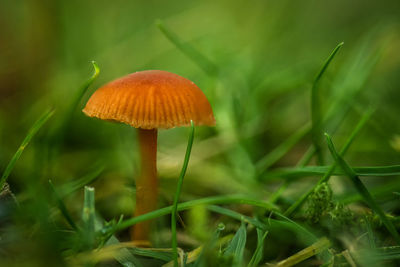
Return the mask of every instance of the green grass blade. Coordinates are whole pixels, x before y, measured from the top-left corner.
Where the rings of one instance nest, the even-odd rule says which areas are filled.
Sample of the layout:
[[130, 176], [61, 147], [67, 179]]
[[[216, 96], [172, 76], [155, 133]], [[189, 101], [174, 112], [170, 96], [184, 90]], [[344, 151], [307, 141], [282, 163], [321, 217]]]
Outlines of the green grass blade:
[[137, 248], [128, 248], [128, 249], [132, 254], [140, 256], [152, 258], [161, 260], [167, 262], [171, 261], [173, 257], [171, 251], [159, 251], [151, 249]]
[[21, 156], [24, 150], [29, 143], [42, 126], [53, 116], [54, 112], [53, 110], [49, 110], [45, 112], [44, 112], [29, 130], [26, 136], [18, 149], [14, 155], [11, 159], [2, 175], [1, 179], [0, 180], [0, 189], [3, 188], [4, 184], [12, 171], [16, 163]]
[[307, 235], [313, 243], [316, 239], [317, 241], [317, 237], [312, 233], [304, 227], [290, 219], [283, 214], [280, 213], [275, 211], [274, 214], [278, 217], [279, 217], [284, 220], [290, 223], [291, 224], [301, 232]]
[[174, 44], [180, 51], [188, 57], [196, 64], [207, 74], [211, 76], [216, 76], [218, 72], [217, 66], [192, 46], [186, 42], [182, 41], [180, 37], [179, 37], [173, 32], [167, 28], [161, 20], [159, 20], [155, 23], [160, 30], [170, 42]]
[[98, 65], [95, 61], [91, 61], [94, 71], [91, 77], [82, 85], [80, 89], [76, 92], [74, 100], [70, 106], [70, 112], [72, 113], [74, 110], [79, 104], [79, 103], [89, 87], [95, 80], [98, 76], [100, 72], [100, 69]]
[[177, 187], [172, 207], [171, 225], [172, 239], [172, 246], [174, 262], [174, 266], [177, 267], [178, 265], [178, 259], [177, 242], [176, 223], [178, 214], [177, 213], [178, 204], [181, 191], [185, 174], [187, 169], [190, 157], [193, 142], [194, 138], [194, 124], [192, 120], [191, 122], [191, 126], [185, 156], [183, 164], [180, 175], [178, 181]]
[[218, 206], [214, 205], [210, 205], [206, 207], [211, 211], [230, 217], [239, 221], [243, 221], [253, 225], [257, 228], [264, 231], [269, 230], [271, 226], [276, 226], [285, 228], [293, 230], [293, 231], [306, 237], [308, 243], [316, 242], [314, 241], [318, 239], [315, 235], [302, 226], [286, 217], [278, 212], [273, 212], [283, 220], [279, 220], [270, 218], [265, 219], [265, 221], [261, 221], [242, 214], [235, 211]]
[[86, 248], [90, 249], [94, 247], [95, 237], [95, 189], [92, 187], [85, 186], [84, 191], [84, 202], [82, 216], [83, 227], [85, 240], [86, 244]]
[[[285, 211], [285, 216], [289, 216], [296, 210], [301, 206], [308, 197], [315, 189], [317, 186], [329, 180], [336, 167], [336, 163], [333, 163], [329, 168], [327, 172], [324, 175], [318, 182], [315, 186], [305, 193], [294, 203]], [[341, 155], [344, 155], [347, 151], [357, 135], [372, 115], [372, 110], [370, 110], [364, 115], [350, 135], [345, 144], [340, 152]]]
[[318, 87], [319, 82], [322, 76], [325, 72], [331, 62], [344, 43], [338, 44], [332, 52], [325, 62], [323, 66], [317, 75], [312, 85], [311, 92], [311, 110], [312, 128], [311, 130], [313, 143], [316, 150], [317, 157], [317, 161], [319, 165], [323, 165], [324, 159], [323, 161], [322, 144], [321, 138], [323, 133], [321, 128], [322, 116], [322, 112]]
[[255, 267], [259, 266], [259, 264], [263, 256], [264, 245], [264, 241], [268, 234], [268, 231], [263, 231], [257, 228], [256, 230], [257, 232], [257, 246], [255, 251], [248, 265], [248, 267]]
[[240, 227], [231, 241], [224, 252], [223, 256], [233, 257], [233, 262], [232, 266], [242, 266], [243, 264], [244, 252], [247, 238], [246, 225], [242, 220], [241, 226]]
[[337, 152], [331, 139], [329, 135], [325, 134], [329, 149], [333, 157], [337, 163], [344, 170], [346, 174], [350, 179], [355, 187], [359, 192], [361, 196], [363, 196], [364, 200], [370, 207], [380, 218], [387, 229], [392, 235], [398, 244], [400, 244], [400, 237], [396, 229], [390, 220], [386, 216], [384, 212], [376, 202], [375, 200], [361, 181], [357, 175], [354, 171]]
[[377, 248], [375, 240], [376, 240], [376, 238], [373, 232], [373, 231], [371, 223], [367, 217], [366, 215], [364, 218], [365, 224], [367, 231], [368, 242], [369, 244], [370, 249], [375, 249]]
[[67, 109], [60, 120], [59, 124], [55, 129], [51, 136], [52, 146], [56, 145], [61, 142], [65, 134], [67, 128], [69, 124], [76, 109], [87, 90], [90, 86], [95, 80], [99, 76], [100, 70], [96, 62], [92, 61], [92, 65], [94, 70], [93, 74], [85, 81], [75, 94], [71, 102], [67, 107]]
[[[262, 201], [244, 196], [236, 195], [227, 195], [225, 196], [220, 196], [203, 198], [190, 201], [178, 204], [177, 210], [181, 211], [189, 209], [194, 206], [201, 205], [229, 204], [246, 204], [263, 208], [267, 210], [277, 210], [276, 206], [271, 204], [268, 202]], [[132, 218], [126, 220], [122, 222], [112, 229], [113, 232], [122, 230], [132, 226], [140, 222], [157, 218], [172, 213], [172, 206], [169, 206]]]
[[[287, 180], [298, 179], [298, 178], [314, 176], [320, 176], [326, 174], [331, 168], [331, 166], [305, 166], [307, 167], [287, 168], [283, 168], [272, 171], [263, 176], [263, 179], [268, 180], [278, 179], [283, 178]], [[400, 175], [400, 165], [392, 165], [388, 166], [383, 166], [361, 167], [354, 167], [353, 169], [359, 177], [360, 176], [371, 177], [380, 176], [384, 177], [389, 176], [396, 176]], [[332, 171], [331, 175], [342, 175], [346, 173], [338, 166]]]
[[[400, 180], [398, 179], [391, 179], [390, 181], [385, 183], [382, 185], [374, 186], [370, 191], [371, 194], [376, 197], [379, 196], [386, 197], [391, 196], [392, 193], [395, 193], [394, 190], [400, 190]], [[359, 195], [361, 194], [356, 193], [352, 193], [350, 194], [346, 194], [338, 197], [338, 199], [341, 203], [345, 204], [354, 203], [352, 202], [362, 201], [362, 196]]]
[[63, 215], [67, 221], [74, 230], [76, 230], [78, 229], [76, 225], [66, 207], [66, 206], [63, 201], [59, 194], [55, 188], [51, 180], [49, 180], [49, 185], [52, 192], [54, 196], [57, 203], [57, 205]]
[[266, 229], [266, 225], [259, 221], [255, 219], [232, 210], [228, 209], [215, 205], [210, 205], [206, 207], [211, 211], [230, 217], [240, 221], [243, 221], [247, 223], [251, 224], [260, 229], [265, 231]]

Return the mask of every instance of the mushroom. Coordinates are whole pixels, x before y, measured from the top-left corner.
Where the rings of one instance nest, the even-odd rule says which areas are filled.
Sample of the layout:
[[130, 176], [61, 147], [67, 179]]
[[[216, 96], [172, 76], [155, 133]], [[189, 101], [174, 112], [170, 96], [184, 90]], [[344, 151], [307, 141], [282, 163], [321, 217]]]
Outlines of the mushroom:
[[[167, 129], [182, 126], [190, 126], [192, 120], [195, 125], [215, 126], [215, 119], [210, 104], [201, 89], [189, 80], [173, 73], [157, 70], [149, 70], [133, 73], [113, 81], [96, 90], [88, 101], [83, 111], [88, 117], [95, 117], [100, 119], [125, 123], [138, 129], [138, 136], [141, 161], [140, 175], [136, 181], [136, 207], [134, 216], [142, 215], [156, 209], [157, 205], [158, 184], [156, 164], [157, 158], [157, 139], [158, 129]], [[148, 243], [150, 230], [149, 221], [136, 224], [131, 231], [131, 240]]]

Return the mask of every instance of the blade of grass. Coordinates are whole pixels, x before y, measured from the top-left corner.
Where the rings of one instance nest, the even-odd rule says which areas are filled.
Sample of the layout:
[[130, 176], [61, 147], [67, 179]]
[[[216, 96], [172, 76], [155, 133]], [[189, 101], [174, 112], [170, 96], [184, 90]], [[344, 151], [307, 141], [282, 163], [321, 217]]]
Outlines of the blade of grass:
[[257, 246], [255, 251], [248, 265], [248, 267], [255, 267], [259, 266], [259, 264], [263, 256], [264, 245], [264, 241], [267, 235], [268, 235], [268, 231], [263, 231], [258, 228], [256, 229], [257, 233]]
[[372, 226], [370, 220], [369, 220], [366, 215], [364, 218], [365, 224], [367, 231], [368, 242], [369, 244], [370, 249], [374, 249], [373, 250], [377, 248], [375, 240], [376, 240], [375, 236], [373, 232]]
[[173, 252], [174, 266], [177, 267], [178, 265], [178, 259], [177, 242], [176, 223], [178, 214], [177, 213], [178, 204], [181, 191], [183, 183], [184, 176], [185, 176], [189, 161], [194, 137], [194, 124], [192, 120], [191, 123], [191, 127], [189, 135], [188, 142], [187, 146], [184, 160], [180, 175], [178, 181], [176, 192], [174, 196], [174, 199], [172, 207], [171, 221], [172, 243], [172, 248]]
[[80, 89], [76, 92], [75, 97], [70, 106], [70, 113], [72, 113], [74, 109], [78, 106], [82, 98], [90, 86], [98, 76], [100, 72], [100, 69], [98, 65], [95, 61], [91, 61], [94, 71], [91, 77], [82, 85]]
[[[392, 179], [392, 180], [380, 186], [373, 186], [375, 187], [370, 190], [370, 193], [374, 196], [376, 196], [391, 197], [391, 193], [395, 190], [399, 190], [400, 188], [400, 180], [398, 179]], [[363, 200], [361, 195], [357, 193], [350, 193], [352, 194], [348, 194], [341, 196], [337, 198], [341, 203], [346, 204], [347, 204], [355, 202]], [[361, 175], [357, 173], [358, 176], [364, 176], [366, 175]]]
[[[177, 210], [181, 211], [189, 209], [194, 206], [201, 205], [224, 204], [246, 204], [263, 208], [267, 210], [277, 210], [277, 207], [273, 205], [268, 202], [256, 200], [256, 199], [243, 196], [232, 195], [228, 196], [220, 196], [203, 198], [181, 203], [178, 206]], [[122, 230], [140, 222], [157, 218], [172, 213], [172, 206], [168, 206], [136, 217], [128, 219], [123, 221], [111, 230], [114, 232]]]
[[314, 241], [317, 240], [317, 237], [312, 233], [304, 227], [292, 220], [285, 216], [285, 215], [275, 211], [272, 213], [275, 214], [277, 216], [293, 225], [293, 226], [301, 232], [305, 233], [310, 239], [310, 240]]
[[52, 192], [57, 203], [57, 205], [63, 215], [67, 221], [74, 230], [78, 230], [77, 226], [76, 225], [66, 207], [62, 199], [55, 188], [51, 180], [49, 180], [49, 186]]
[[94, 70], [93, 74], [83, 84], [74, 95], [71, 103], [67, 107], [67, 109], [60, 120], [60, 122], [51, 136], [52, 145], [54, 146], [60, 144], [58, 143], [62, 141], [69, 124], [76, 109], [87, 90], [90, 86], [95, 80], [98, 76], [100, 72], [100, 69], [95, 61], [91, 61]]
[[167, 262], [168, 262], [173, 259], [172, 258], [172, 250], [168, 248], [164, 249], [150, 248], [146, 248], [130, 247], [128, 250], [133, 254], [135, 255], [152, 258], [161, 260]]
[[364, 200], [370, 207], [380, 218], [387, 229], [391, 234], [397, 243], [400, 244], [400, 237], [396, 229], [390, 220], [386, 216], [386, 215], [369, 192], [352, 168], [346, 163], [342, 156], [338, 154], [330, 137], [327, 133], [325, 133], [327, 144], [332, 156], [337, 163], [344, 170], [346, 174], [350, 179], [355, 187], [359, 192], [361, 196], [363, 196]]
[[[284, 168], [278, 169], [270, 172], [266, 174], [263, 178], [267, 180], [282, 178], [289, 180], [305, 177], [325, 175], [331, 168], [331, 166], [305, 166], [307, 167]], [[392, 165], [390, 166], [383, 166], [361, 167], [354, 167], [353, 169], [357, 174], [359, 176], [365, 176], [369, 177], [380, 176], [396, 176], [400, 175], [400, 165]], [[332, 171], [331, 175], [343, 175], [344, 171], [338, 166]]]
[[[308, 197], [315, 189], [317, 186], [329, 180], [332, 174], [336, 167], [336, 163], [333, 163], [328, 170], [324, 175], [318, 182], [315, 186], [305, 193], [299, 198], [286, 210], [284, 214], [289, 217], [295, 210], [301, 206]], [[371, 116], [373, 111], [369, 110], [361, 119], [354, 129], [340, 152], [341, 155], [344, 155], [346, 153], [350, 146], [353, 142], [356, 136], [366, 123]]]
[[240, 227], [231, 241], [228, 245], [226, 249], [223, 254], [224, 256], [233, 257], [233, 261], [232, 266], [243, 266], [244, 251], [247, 239], [246, 224], [242, 221], [241, 225]]
[[13, 169], [16, 163], [22, 154], [27, 145], [29, 144], [32, 139], [42, 126], [53, 116], [54, 112], [53, 110], [49, 110], [45, 112], [44, 112], [29, 130], [26, 136], [18, 149], [11, 159], [2, 175], [1, 179], [0, 180], [0, 189], [2, 189], [9, 176]]
[[307, 238], [307, 242], [314, 242], [318, 239], [315, 235], [302, 226], [286, 217], [278, 212], [273, 213], [284, 220], [280, 220], [269, 218], [267, 218], [265, 222], [255, 219], [232, 210], [215, 205], [210, 205], [206, 208], [214, 212], [230, 217], [239, 221], [243, 221], [247, 223], [251, 224], [260, 229], [264, 231], [269, 230], [271, 225], [278, 225], [285, 228], [291, 229], [296, 232], [303, 235]]
[[284, 220], [280, 220], [269, 218], [267, 218], [262, 221], [252, 218], [232, 210], [224, 208], [219, 206], [214, 205], [210, 205], [206, 207], [212, 211], [232, 218], [241, 221], [254, 225], [257, 228], [263, 231], [269, 231], [273, 227], [283, 228], [291, 230], [300, 235], [304, 236], [305, 243], [310, 244], [316, 241], [317, 237], [312, 233], [302, 226], [279, 213], [274, 213], [278, 216]]
[[317, 157], [317, 161], [319, 165], [323, 165], [324, 160], [323, 157], [321, 139], [323, 133], [321, 127], [322, 117], [322, 113], [320, 100], [320, 96], [318, 88], [319, 81], [333, 59], [344, 43], [340, 42], [335, 48], [325, 62], [323, 66], [317, 75], [312, 85], [311, 92], [311, 111], [312, 127], [311, 131], [313, 144], [316, 150]]
[[167, 28], [164, 24], [162, 20], [156, 20], [156, 24], [159, 29], [171, 43], [172, 43], [184, 54], [188, 57], [204, 71], [208, 75], [213, 77], [217, 75], [218, 71], [218, 67], [201, 53], [191, 45], [184, 41], [173, 32]]
[[262, 230], [266, 230], [266, 225], [259, 221], [255, 219], [232, 210], [228, 209], [215, 205], [210, 205], [206, 207], [211, 211], [230, 217], [240, 221], [245, 221], [243, 222], [249, 223]]

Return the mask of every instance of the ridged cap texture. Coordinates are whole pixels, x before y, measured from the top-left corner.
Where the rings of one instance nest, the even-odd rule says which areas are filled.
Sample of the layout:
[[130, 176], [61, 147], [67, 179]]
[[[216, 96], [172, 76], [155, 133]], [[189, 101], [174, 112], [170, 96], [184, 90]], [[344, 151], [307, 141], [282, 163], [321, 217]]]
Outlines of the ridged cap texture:
[[191, 81], [176, 74], [164, 71], [156, 70], [147, 70], [133, 73], [113, 81], [107, 84], [95, 91], [88, 101], [83, 111], [88, 116], [97, 118], [125, 123], [137, 128], [147, 129], [162, 128], [169, 128], [183, 126], [189, 126], [192, 119], [195, 125], [215, 126], [215, 119], [210, 104], [202, 91]]

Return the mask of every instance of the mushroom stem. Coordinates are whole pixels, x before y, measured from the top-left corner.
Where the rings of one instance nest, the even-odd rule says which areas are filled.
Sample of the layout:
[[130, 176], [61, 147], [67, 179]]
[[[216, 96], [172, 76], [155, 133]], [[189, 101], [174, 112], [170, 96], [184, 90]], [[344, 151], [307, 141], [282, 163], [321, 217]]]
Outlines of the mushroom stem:
[[[153, 129], [147, 130], [138, 128], [138, 134], [141, 158], [141, 172], [139, 177], [136, 182], [136, 203], [135, 216], [138, 216], [147, 213], [156, 209], [157, 205], [158, 185], [156, 161], [157, 159], [157, 129]], [[150, 220], [136, 224], [131, 231], [132, 240], [139, 241], [143, 241], [143, 243], [148, 243], [150, 230]]]

